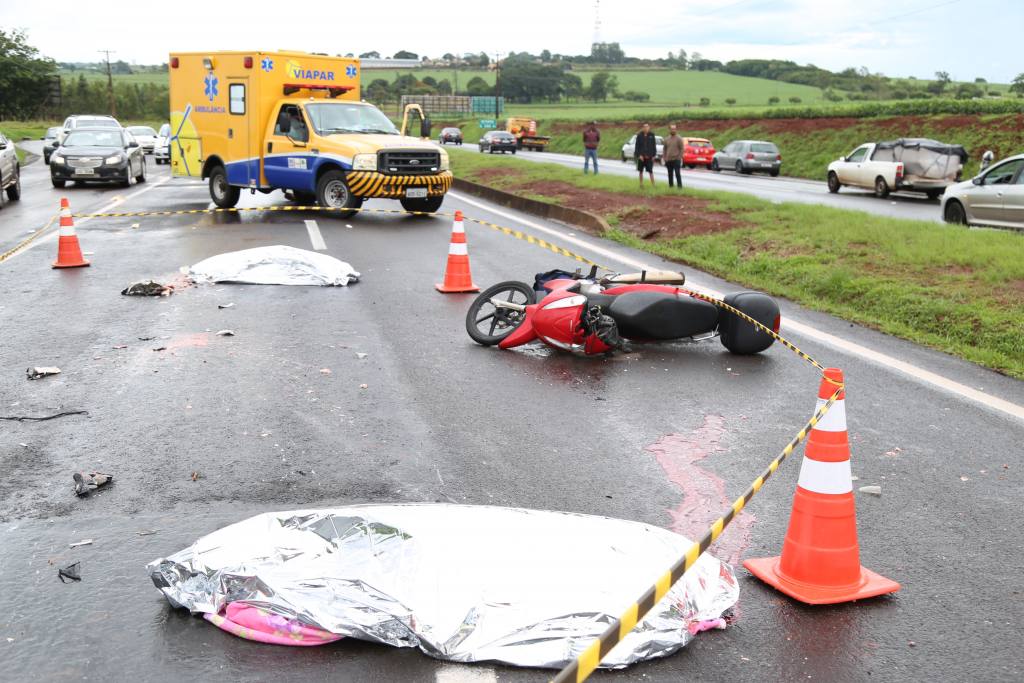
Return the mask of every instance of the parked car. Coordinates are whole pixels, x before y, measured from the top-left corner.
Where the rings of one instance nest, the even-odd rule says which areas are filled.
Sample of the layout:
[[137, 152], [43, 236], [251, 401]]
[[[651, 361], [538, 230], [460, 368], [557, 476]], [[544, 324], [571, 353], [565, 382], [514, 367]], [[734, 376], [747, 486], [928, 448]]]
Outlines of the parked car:
[[990, 166], [971, 180], [952, 185], [946, 189], [942, 201], [942, 216], [946, 222], [967, 225], [988, 225], [1024, 229], [1024, 153], [1008, 158]]
[[510, 133], [503, 131], [489, 131], [479, 140], [479, 151], [493, 154], [494, 152], [499, 151], [503, 153], [507, 152], [516, 153], [517, 143], [515, 136]]
[[716, 152], [713, 156], [710, 169], [717, 172], [726, 169], [734, 170], [738, 173], [748, 174], [756, 171], [769, 173], [773, 178], [779, 175], [782, 160], [780, 152], [775, 144], [767, 141], [742, 140], [731, 142], [724, 148]]
[[62, 128], [58, 126], [56, 127], [49, 127], [42, 139], [44, 143], [43, 150], [44, 164], [50, 164], [50, 157], [54, 148], [53, 144], [59, 137]]
[[[635, 153], [636, 133], [627, 142], [623, 144], [621, 151], [621, 156], [623, 163], [635, 158]], [[656, 154], [655, 161], [661, 163], [663, 154], [664, 138], [661, 136], [655, 136], [656, 142]]]
[[153, 154], [155, 163], [159, 164], [171, 162], [169, 157], [171, 131], [170, 124], [166, 123], [161, 126], [154, 144]]
[[712, 143], [707, 139], [691, 137], [683, 137], [683, 142], [684, 148], [682, 161], [684, 166], [691, 169], [700, 166], [710, 167], [711, 162], [716, 152]]
[[439, 143], [443, 145], [449, 143], [456, 144], [461, 146], [463, 142], [463, 136], [461, 131], [459, 128], [447, 127], [442, 129], [439, 135]]
[[76, 128], [70, 132], [53, 152], [50, 165], [52, 185], [62, 189], [67, 181], [83, 182], [90, 181], [117, 181], [123, 186], [129, 186], [133, 179], [140, 183], [146, 181], [146, 167], [145, 156], [139, 144], [127, 130], [107, 128]]
[[904, 190], [924, 193], [931, 199], [937, 199], [946, 188], [958, 182], [968, 154], [962, 146], [945, 144], [934, 140], [914, 138], [902, 138], [894, 141], [863, 144], [848, 155], [828, 164], [827, 181], [829, 192], [836, 193], [845, 185], [875, 190], [876, 197], [885, 198], [892, 191]]
[[121, 128], [120, 124], [114, 117], [103, 115], [72, 115], [65, 119], [58, 141], [62, 142], [68, 133], [77, 128]]
[[21, 197], [20, 166], [13, 141], [0, 134], [0, 193], [5, 191], [9, 200], [16, 201]]
[[158, 136], [156, 131], [152, 128], [148, 126], [129, 126], [127, 129], [142, 148], [145, 153], [154, 153], [155, 143]]

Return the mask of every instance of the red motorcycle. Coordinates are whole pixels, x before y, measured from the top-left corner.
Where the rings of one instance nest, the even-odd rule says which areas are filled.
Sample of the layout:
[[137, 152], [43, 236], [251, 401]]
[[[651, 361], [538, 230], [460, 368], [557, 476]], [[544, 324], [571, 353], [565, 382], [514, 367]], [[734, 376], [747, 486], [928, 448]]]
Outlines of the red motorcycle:
[[[644, 271], [640, 273], [611, 275], [598, 279], [596, 266], [586, 275], [557, 270], [536, 274], [534, 286], [518, 281], [501, 282], [487, 289], [474, 300], [467, 314], [466, 325], [470, 338], [483, 345], [496, 345], [504, 349], [520, 346], [538, 339], [555, 348], [592, 355], [619, 349], [628, 350], [628, 343], [719, 337], [725, 347], [735, 354], [756, 354], [770, 347], [775, 339], [736, 314], [696, 296], [684, 287], [685, 275], [669, 271]], [[722, 301], [776, 332], [780, 325], [779, 306], [770, 296], [756, 292], [738, 292], [726, 296]]]

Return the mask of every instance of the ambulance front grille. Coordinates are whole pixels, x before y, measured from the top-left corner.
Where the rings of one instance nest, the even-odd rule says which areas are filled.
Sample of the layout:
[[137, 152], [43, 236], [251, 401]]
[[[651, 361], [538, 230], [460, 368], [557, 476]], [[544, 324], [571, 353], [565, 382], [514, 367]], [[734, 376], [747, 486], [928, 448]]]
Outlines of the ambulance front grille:
[[398, 175], [437, 174], [440, 170], [440, 154], [434, 151], [424, 150], [389, 150], [379, 152], [378, 169], [381, 173]]

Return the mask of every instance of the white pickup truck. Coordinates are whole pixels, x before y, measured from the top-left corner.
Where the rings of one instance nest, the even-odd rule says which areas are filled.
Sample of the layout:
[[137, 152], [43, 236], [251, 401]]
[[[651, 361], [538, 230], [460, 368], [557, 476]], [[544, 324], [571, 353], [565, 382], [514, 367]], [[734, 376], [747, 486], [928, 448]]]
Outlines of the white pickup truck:
[[927, 139], [900, 139], [895, 141], [863, 144], [848, 155], [829, 164], [827, 179], [829, 192], [836, 193], [843, 185], [871, 189], [882, 199], [894, 191], [909, 191], [925, 193], [930, 199], [938, 198], [947, 187], [959, 181], [963, 165], [967, 158], [966, 152], [961, 145], [951, 145]]

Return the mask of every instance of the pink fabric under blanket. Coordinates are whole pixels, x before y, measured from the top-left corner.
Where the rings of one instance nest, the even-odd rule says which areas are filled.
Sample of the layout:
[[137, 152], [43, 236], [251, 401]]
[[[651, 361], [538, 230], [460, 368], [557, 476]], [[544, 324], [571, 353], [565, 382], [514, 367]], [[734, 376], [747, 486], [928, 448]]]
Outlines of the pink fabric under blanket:
[[297, 620], [281, 616], [260, 608], [243, 603], [229, 603], [222, 614], [204, 614], [204, 618], [223, 630], [242, 638], [270, 644], [297, 646], [315, 646], [337, 641], [343, 637], [317, 628], [304, 625]]

